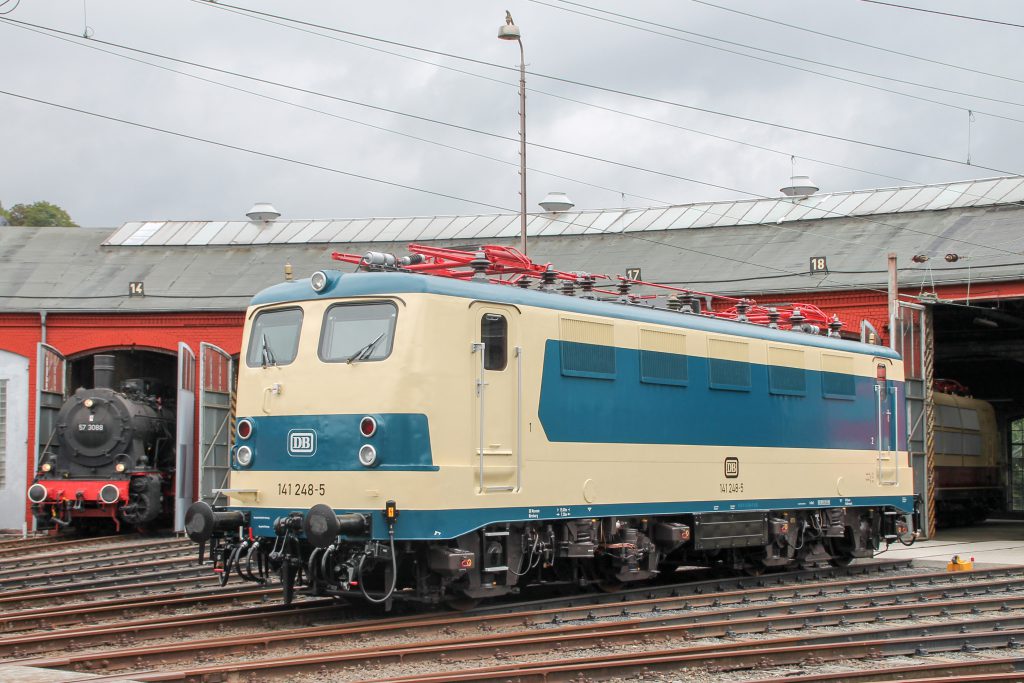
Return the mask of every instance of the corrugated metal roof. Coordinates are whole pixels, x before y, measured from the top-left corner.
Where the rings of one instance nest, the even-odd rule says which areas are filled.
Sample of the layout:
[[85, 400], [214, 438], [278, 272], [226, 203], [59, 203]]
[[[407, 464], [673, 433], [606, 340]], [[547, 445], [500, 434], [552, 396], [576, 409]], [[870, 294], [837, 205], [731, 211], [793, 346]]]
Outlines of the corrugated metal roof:
[[[936, 210], [1024, 202], [1024, 175], [986, 179], [921, 186], [876, 189], [820, 194], [798, 199], [789, 197], [701, 203], [643, 209], [614, 209], [573, 211], [556, 214], [530, 214], [526, 231], [532, 236], [543, 236], [635, 232], [752, 225]], [[449, 239], [469, 241], [513, 237], [520, 233], [519, 214], [490, 214], [486, 215], [326, 220], [276, 220], [268, 223], [244, 221], [155, 221], [126, 223], [103, 243], [108, 246], [223, 245], [413, 242]]]
[[[572, 212], [561, 222], [542, 215], [530, 216], [529, 256], [538, 263], [552, 262], [558, 269], [613, 274], [640, 266], [644, 279], [723, 294], [885, 289], [887, 252], [898, 253], [901, 286], [930, 291], [934, 285], [970, 282], [972, 295], [986, 296], [985, 282], [1024, 280], [1024, 177], [944, 185], [815, 196], [813, 205], [782, 200], [709, 203], [641, 210]], [[477, 215], [437, 218], [277, 221], [270, 233], [249, 222], [132, 223], [114, 232], [88, 229], [5, 227], [0, 230], [0, 312], [49, 310], [122, 312], [221, 310], [243, 310], [254, 293], [283, 279], [285, 262], [291, 263], [297, 279], [322, 268], [350, 268], [329, 259], [335, 249], [361, 254], [371, 249], [404, 254], [406, 243], [440, 235], [432, 244], [450, 246], [489, 242], [516, 246], [519, 235], [518, 215]], [[830, 273], [810, 275], [808, 258], [826, 256]], [[146, 297], [128, 297], [128, 283], [144, 281]], [[111, 245], [130, 225], [127, 244], [146, 245], [145, 249]], [[976, 184], [988, 194], [987, 204], [967, 194]], [[931, 256], [925, 264], [910, 261], [917, 253]], [[950, 264], [942, 256], [957, 252], [959, 260]], [[853, 217], [834, 217], [837, 211], [848, 211]], [[373, 241], [390, 235], [390, 242]]]

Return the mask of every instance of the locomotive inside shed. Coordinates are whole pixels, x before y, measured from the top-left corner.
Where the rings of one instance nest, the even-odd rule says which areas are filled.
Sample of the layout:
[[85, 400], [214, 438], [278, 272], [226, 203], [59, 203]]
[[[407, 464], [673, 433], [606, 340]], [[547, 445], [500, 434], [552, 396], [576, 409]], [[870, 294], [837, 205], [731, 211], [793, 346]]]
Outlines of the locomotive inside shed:
[[[997, 485], [1002, 492], [1002, 506], [990, 512], [989, 516], [1024, 516], [1024, 299], [1009, 298], [969, 303], [965, 301], [941, 302], [932, 305], [935, 343], [934, 377], [938, 380], [953, 380], [965, 388], [960, 393], [990, 404], [995, 412], [995, 438], [998, 444]], [[970, 510], [947, 515], [939, 523], [954, 525], [972, 522]], [[972, 459], [965, 456], [965, 465]]]
[[123, 381], [134, 378], [149, 378], [162, 387], [165, 400], [173, 398], [173, 391], [176, 380], [178, 359], [176, 355], [167, 351], [145, 349], [133, 347], [125, 349], [115, 349], [99, 351], [90, 351], [86, 354], [68, 358], [68, 390], [72, 392], [79, 387], [93, 388], [95, 357], [100, 354], [114, 356], [114, 371], [112, 384], [115, 388], [120, 386]]

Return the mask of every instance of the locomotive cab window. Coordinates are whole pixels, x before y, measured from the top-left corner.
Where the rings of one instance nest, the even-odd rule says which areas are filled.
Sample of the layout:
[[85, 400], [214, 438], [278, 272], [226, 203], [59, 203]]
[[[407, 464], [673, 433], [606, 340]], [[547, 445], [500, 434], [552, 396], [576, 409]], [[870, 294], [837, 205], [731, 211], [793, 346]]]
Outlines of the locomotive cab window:
[[508, 327], [506, 318], [500, 314], [486, 313], [481, 320], [481, 341], [484, 345], [484, 369], [500, 371], [505, 369], [507, 365]]
[[258, 314], [253, 322], [245, 361], [249, 367], [263, 367], [289, 364], [294, 361], [297, 351], [303, 314], [301, 309], [292, 308], [280, 310], [265, 311]]
[[341, 304], [330, 307], [325, 316], [319, 350], [319, 357], [326, 362], [355, 362], [384, 360], [391, 353], [397, 316], [397, 307], [391, 302], [375, 303]]

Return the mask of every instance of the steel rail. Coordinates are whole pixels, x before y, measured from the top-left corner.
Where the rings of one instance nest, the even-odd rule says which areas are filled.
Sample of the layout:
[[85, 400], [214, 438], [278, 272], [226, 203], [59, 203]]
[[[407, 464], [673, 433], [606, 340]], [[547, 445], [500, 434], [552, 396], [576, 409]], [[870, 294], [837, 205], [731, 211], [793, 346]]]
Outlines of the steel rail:
[[134, 542], [130, 544], [114, 544], [85, 548], [55, 549], [45, 548], [47, 552], [40, 552], [16, 556], [10, 556], [4, 551], [3, 571], [8, 571], [11, 564], [23, 564], [49, 560], [58, 560], [65, 561], [82, 556], [95, 557], [98, 553], [102, 553], [104, 557], [117, 557], [155, 548], [164, 548], [178, 546], [194, 550], [195, 546], [191, 542], [180, 539], [166, 539], [157, 541], [139, 542]]
[[[718, 611], [695, 616], [689, 613], [666, 614], [627, 621], [573, 624], [554, 628], [540, 640], [545, 643], [583, 642], [582, 648], [599, 639], [603, 642], [624, 640], [630, 643], [655, 639], [734, 637], [740, 633], [759, 633], [900, 619], [940, 616], [947, 620], [954, 614], [979, 614], [984, 611], [1024, 609], [1024, 594], [1007, 596], [877, 605], [879, 596], [863, 596], [862, 601], [871, 600], [871, 606], [854, 607], [837, 598], [834, 611], [823, 609], [823, 604], [813, 600], [770, 607], [757, 606], [731, 611], [725, 617]], [[469, 635], [477, 628], [495, 629], [494, 617], [472, 623], [456, 617], [408, 623], [389, 624], [383, 628], [373, 624], [316, 627], [287, 632], [275, 631], [202, 640], [197, 643], [162, 645], [107, 652], [28, 660], [17, 663], [31, 666], [72, 668], [87, 666], [99, 658], [106, 670], [120, 670], [136, 667], [152, 658], [162, 666], [177, 662], [192, 662], [198, 647], [204, 657], [254, 650], [264, 654], [274, 648], [287, 647], [315, 638], [318, 644], [336, 646], [358, 640], [372, 633], [400, 631], [405, 636], [417, 630], [431, 635], [442, 629], [448, 637], [461, 636], [458, 648], [460, 655], [485, 656], [499, 642], [507, 651], [536, 650], [536, 629], [507, 634]], [[429, 659], [452, 648], [449, 640], [402, 647], [407, 660], [416, 648], [422, 648]], [[1024, 617], [1004, 617], [996, 619], [973, 619], [975, 626], [987, 624], [1024, 629]], [[384, 648], [357, 661], [364, 664], [390, 655], [390, 648]], [[535, 624], [531, 614], [511, 616], [505, 620], [517, 624]], [[1016, 587], [1024, 589], [1019, 580]]]
[[988, 658], [978, 661], [946, 661], [905, 666], [889, 667], [882, 669], [872, 667], [867, 669], [844, 671], [833, 671], [826, 674], [793, 675], [771, 678], [744, 679], [744, 683], [856, 683], [898, 680], [916, 683], [962, 681], [1021, 681], [1024, 665], [1024, 657], [1011, 657], [1009, 658]]
[[59, 557], [52, 557], [53, 562], [32, 564], [32, 573], [26, 576], [25, 567], [20, 567], [0, 570], [0, 590], [12, 586], [19, 586], [34, 582], [45, 581], [53, 582], [57, 578], [71, 576], [84, 571], [115, 569], [120, 567], [131, 566], [141, 561], [172, 558], [193, 560], [196, 552], [187, 548], [161, 548], [141, 551], [131, 555], [95, 556], [88, 558], [81, 558], [68, 562], [62, 562]]
[[[913, 580], [933, 582], [941, 580], [933, 594], [955, 592], [965, 575], [927, 573], [894, 578], [879, 577], [853, 580], [837, 583], [824, 582], [777, 588], [694, 595], [681, 597], [672, 595], [673, 587], [663, 587], [667, 596], [659, 598], [649, 597], [624, 603], [621, 596], [614, 605], [603, 604], [605, 595], [593, 595], [603, 603], [576, 604], [566, 607], [535, 610], [531, 612], [510, 612], [507, 606], [497, 613], [485, 608], [459, 614], [458, 623], [467, 627], [481, 627], [486, 624], [527, 622], [540, 624], [555, 619], [565, 620], [590, 618], [600, 615], [621, 617], [623, 612], [641, 613], [647, 611], [689, 609], [704, 607], [720, 608], [726, 605], [771, 599], [811, 597], [815, 606], [821, 603], [824, 590], [841, 595], [846, 607], [853, 588], [886, 590], [889, 600], [900, 600], [902, 593], [892, 591], [896, 583], [913, 585]], [[162, 623], [166, 620], [149, 618], [100, 629], [65, 629], [62, 633], [67, 637], [76, 638], [81, 644], [146, 640], [163, 637], [171, 630]], [[7, 638], [0, 640], [0, 654], [16, 649], [23, 654], [41, 654], [62, 647], [48, 638], [20, 635], [13, 639]], [[968, 588], [974, 592], [1005, 587], [1006, 579], [993, 579], [983, 583], [977, 580], [983, 576], [1001, 576], [1011, 571], [1007, 568], [975, 572]], [[361, 623], [360, 630], [368, 631], [378, 624], [394, 623], [394, 618]], [[196, 630], [206, 624], [205, 614], [191, 617]], [[444, 623], [433, 620], [425, 620], [426, 628], [452, 628]], [[77, 619], [72, 621], [66, 610], [60, 610], [59, 619], [69, 624], [82, 623]], [[240, 625], [249, 621], [244, 616], [232, 617], [231, 624]], [[335, 608], [338, 618], [350, 618], [341, 606]], [[82, 608], [92, 620], [97, 616], [93, 607]], [[287, 614], [280, 614], [274, 620], [296, 621]], [[263, 599], [269, 599], [274, 591], [269, 589]], [[781, 603], [782, 607], [791, 608], [793, 603]], [[189, 619], [178, 615], [174, 621]], [[269, 626], [266, 619], [261, 619], [265, 628]], [[525, 603], [524, 608], [536, 603]]]
[[217, 574], [186, 569], [184, 577], [168, 578], [172, 575], [181, 573], [180, 568], [172, 571], [160, 573], [162, 579], [132, 583], [119, 582], [112, 586], [106, 586], [104, 582], [85, 588], [70, 588], [62, 591], [53, 591], [43, 585], [5, 595], [0, 592], [0, 610], [17, 611], [31, 608], [39, 603], [40, 596], [45, 596], [48, 605], [73, 605], [82, 602], [94, 602], [99, 599], [119, 599], [130, 596], [147, 596], [159, 592], [176, 594], [185, 589], [203, 590], [209, 584], [220, 584]]
[[63, 571], [58, 571], [44, 575], [23, 576], [19, 579], [15, 579], [0, 583], [0, 591], [10, 588], [22, 588], [42, 585], [54, 587], [61, 585], [68, 585], [78, 581], [92, 580], [105, 576], [137, 575], [148, 570], [157, 571], [176, 564], [182, 564], [184, 560], [192, 560], [192, 554], [185, 555], [178, 553], [143, 562], [133, 562], [104, 565], [100, 562], [91, 567], [81, 567]]
[[[449, 666], [466, 655], [504, 657], [525, 652], [533, 653], [606, 646], [623, 643], [651, 645], [655, 638], [644, 639], [643, 634], [631, 629], [575, 636], [571, 643], [561, 631], [538, 635], [533, 630], [525, 637], [482, 637], [473, 642], [433, 641], [401, 647], [392, 646], [254, 660], [252, 656], [260, 651], [260, 643], [238, 638], [238, 647], [246, 651], [243, 661], [168, 671], [163, 661], [156, 663], [160, 669], [130, 673], [131, 679], [142, 683], [163, 681], [224, 680], [244, 674], [261, 680], [313, 670], [323, 673], [332, 665], [348, 667], [430, 661], [444, 663], [446, 671], [432, 675], [423, 673], [386, 679], [390, 681], [533, 680], [576, 680], [596, 673], [620, 676], [656, 668], [676, 670], [707, 666], [723, 672], [782, 664], [803, 664], [887, 656], [908, 656], [960, 650], [967, 643], [976, 648], [1024, 647], [1024, 618], [1017, 618], [1013, 630], [982, 630], [972, 621], [789, 638], [695, 645], [659, 650], [644, 650], [596, 657], [505, 665], [461, 672]], [[78, 670], [94, 673], [110, 664], [105, 654], [95, 655]], [[192, 661], [210, 656], [206, 642], [197, 642], [192, 649]], [[90, 678], [94, 682], [123, 680], [124, 672]]]

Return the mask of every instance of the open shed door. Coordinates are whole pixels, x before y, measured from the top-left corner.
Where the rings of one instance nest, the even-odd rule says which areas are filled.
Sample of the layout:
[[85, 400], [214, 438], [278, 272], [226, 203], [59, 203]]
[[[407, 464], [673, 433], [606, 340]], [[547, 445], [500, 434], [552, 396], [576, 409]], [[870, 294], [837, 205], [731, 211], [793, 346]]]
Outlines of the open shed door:
[[193, 501], [194, 480], [193, 461], [196, 371], [195, 354], [187, 344], [179, 341], [178, 348], [177, 398], [177, 417], [176, 442], [177, 448], [176, 469], [174, 531], [179, 532], [184, 530], [184, 520], [186, 509]]
[[200, 404], [199, 419], [200, 481], [199, 498], [213, 506], [222, 494], [214, 492], [228, 486], [231, 433], [231, 401], [234, 368], [231, 356], [221, 349], [204, 341], [200, 346]]
[[[37, 427], [35, 456], [37, 465], [41, 456], [47, 451], [56, 448], [56, 438], [57, 416], [66, 397], [67, 371], [67, 363], [65, 357], [53, 347], [39, 342], [37, 349], [37, 380], [36, 423]], [[28, 475], [31, 479], [35, 470], [34, 466]]]
[[921, 498], [921, 508], [922, 532], [930, 537], [934, 532], [934, 472], [929, 467], [927, 451], [928, 414], [930, 410], [932, 369], [926, 361], [927, 338], [928, 330], [925, 306], [899, 301], [896, 319], [896, 329], [892, 337], [893, 347], [903, 358], [905, 379], [906, 419], [905, 423], [914, 481], [914, 490]]

